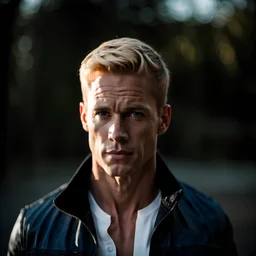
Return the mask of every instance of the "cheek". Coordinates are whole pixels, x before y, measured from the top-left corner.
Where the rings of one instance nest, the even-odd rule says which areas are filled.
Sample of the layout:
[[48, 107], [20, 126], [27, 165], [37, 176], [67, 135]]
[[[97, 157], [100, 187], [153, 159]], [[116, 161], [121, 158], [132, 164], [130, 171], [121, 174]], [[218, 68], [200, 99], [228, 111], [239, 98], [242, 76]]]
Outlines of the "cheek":
[[99, 149], [100, 149], [100, 147], [104, 142], [106, 139], [107, 134], [106, 129], [105, 127], [101, 125], [96, 122], [91, 122], [89, 125], [89, 140], [90, 146], [93, 146]]
[[156, 123], [147, 122], [149, 123], [144, 124], [143, 126], [138, 128], [136, 133], [136, 137], [137, 137], [139, 141], [146, 141], [144, 142], [155, 140], [155, 139], [157, 136], [157, 128], [155, 124]]
[[156, 146], [157, 142], [157, 136], [154, 134], [150, 134], [152, 135], [148, 135], [148, 137], [147, 137], [142, 141], [143, 145], [140, 146], [144, 146], [144, 151], [146, 152], [150, 151], [151, 153], [152, 151]]
[[94, 151], [95, 145], [96, 142], [97, 144], [97, 139], [98, 135], [97, 135], [98, 133], [96, 128], [94, 124], [95, 123], [90, 122], [90, 124], [88, 121], [88, 131], [89, 145], [92, 151]]
[[157, 135], [153, 128], [149, 131], [145, 132], [145, 131], [142, 133], [137, 137], [137, 141], [139, 145], [140, 151], [144, 153], [142, 154], [147, 154], [147, 152], [152, 152], [155, 147], [156, 147], [157, 141]]
[[98, 137], [96, 136], [100, 135], [101, 131], [101, 125], [96, 121], [92, 119], [94, 118], [90, 118], [90, 121], [88, 121], [88, 127], [89, 133], [90, 133], [92, 137]]
[[141, 143], [143, 143], [144, 144], [140, 146], [144, 146], [144, 151], [145, 153], [149, 151], [152, 152], [153, 148], [155, 148], [157, 143], [157, 128], [153, 125], [150, 126], [147, 126], [151, 128], [148, 128], [142, 133], [140, 137]]

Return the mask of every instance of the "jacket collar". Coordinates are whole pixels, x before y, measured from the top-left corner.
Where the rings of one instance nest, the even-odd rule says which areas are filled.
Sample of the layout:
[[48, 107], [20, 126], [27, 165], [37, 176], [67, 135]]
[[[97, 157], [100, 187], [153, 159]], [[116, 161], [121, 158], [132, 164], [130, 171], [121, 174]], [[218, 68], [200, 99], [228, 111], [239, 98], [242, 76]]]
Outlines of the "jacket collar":
[[[54, 200], [55, 206], [60, 210], [72, 216], [80, 219], [88, 213], [89, 209], [89, 204], [87, 196], [90, 184], [91, 171], [92, 167], [92, 163], [91, 154], [89, 154], [83, 161], [67, 185]], [[162, 157], [158, 151], [157, 156], [157, 166], [155, 182], [156, 186], [161, 190], [163, 201], [166, 207], [169, 208], [173, 207], [173, 201], [177, 199], [177, 195], [180, 195], [182, 190], [181, 185], [173, 175], [165, 163]]]

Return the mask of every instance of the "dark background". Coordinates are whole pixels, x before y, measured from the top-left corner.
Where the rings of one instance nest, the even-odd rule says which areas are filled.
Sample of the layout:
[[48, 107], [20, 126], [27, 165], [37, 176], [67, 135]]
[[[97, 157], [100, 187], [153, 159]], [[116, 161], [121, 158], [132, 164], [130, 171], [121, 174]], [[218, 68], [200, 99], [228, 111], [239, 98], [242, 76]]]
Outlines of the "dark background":
[[173, 110], [172, 121], [169, 131], [159, 139], [159, 149], [166, 157], [175, 175], [215, 198], [229, 215], [234, 228], [234, 236], [241, 256], [256, 255], [256, 213], [255, 206], [256, 184], [256, 159], [255, 155], [256, 129], [255, 101], [256, 89], [255, 2], [242, 0], [225, 1], [205, 0], [196, 1], [182, 0], [177, 1], [167, 0], [75, 0], [0, 0], [1, 44], [1, 80], [0, 100], [2, 108], [1, 128], [1, 174], [0, 201], [1, 205], [0, 222], [0, 255], [6, 255], [7, 244], [11, 230], [20, 208], [69, 180], [77, 167], [88, 152], [87, 137], [80, 124], [78, 106], [81, 96], [78, 71], [81, 62], [87, 53], [103, 41], [123, 36], [136, 37], [150, 44], [161, 53], [170, 68], [172, 77], [169, 98]]

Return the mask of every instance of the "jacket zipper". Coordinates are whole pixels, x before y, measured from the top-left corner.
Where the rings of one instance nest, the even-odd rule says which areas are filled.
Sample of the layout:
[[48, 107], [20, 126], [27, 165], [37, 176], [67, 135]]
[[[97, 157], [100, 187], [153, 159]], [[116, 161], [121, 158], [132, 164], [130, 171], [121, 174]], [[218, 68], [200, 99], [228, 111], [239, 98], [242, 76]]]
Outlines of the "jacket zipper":
[[[182, 189], [179, 190], [172, 195], [175, 196], [175, 197], [169, 208], [166, 204], [167, 203], [168, 205], [166, 198], [161, 200], [161, 206], [164, 205], [162, 206], [170, 211], [162, 217], [162, 218], [157, 225], [158, 226], [155, 226], [153, 231], [152, 233], [151, 240], [152, 242], [152, 238], [156, 230], [159, 226], [170, 214], [174, 209], [176, 206], [179, 200], [181, 195], [182, 195], [183, 191]], [[149, 255], [151, 255], [151, 249], [149, 252]], [[163, 203], [163, 201], [164, 199], [166, 203]]]
[[[162, 205], [170, 211], [160, 220], [160, 222], [154, 228], [153, 232], [152, 233], [152, 238], [156, 230], [166, 217], [173, 211], [176, 206], [181, 195], [183, 191], [184, 190], [180, 189], [173, 195], [175, 197], [170, 207], [166, 206], [166, 204], [162, 202], [164, 201], [162, 200], [166, 200], [166, 203], [169, 204], [166, 199], [162, 199], [161, 204]], [[78, 220], [84, 225], [91, 236], [95, 246], [96, 250], [94, 255], [96, 256], [97, 254], [98, 247], [97, 242], [94, 235], [93, 235], [91, 231], [85, 223], [79, 218], [78, 217], [68, 213], [62, 210], [58, 207], [55, 205], [59, 210], [65, 214]], [[87, 216], [89, 212], [85, 215], [85, 217]], [[149, 254], [150, 256], [150, 251]]]
[[[165, 206], [163, 207], [169, 210], [169, 211], [160, 221], [156, 227], [155, 225], [155, 227], [152, 234], [153, 235], [155, 231], [158, 227], [169, 214], [173, 211], [177, 204], [183, 191], [182, 189], [181, 189], [177, 191], [173, 194], [174, 198], [170, 205], [166, 198], [161, 200], [161, 205]], [[163, 202], [164, 200], [165, 202], [165, 203]]]
[[[93, 235], [91, 231], [88, 227], [81, 219], [74, 215], [68, 213], [62, 210], [57, 206], [55, 205], [57, 208], [59, 210], [65, 214], [80, 221], [81, 221], [81, 222], [86, 228], [89, 234], [90, 234], [96, 249], [95, 252], [94, 256], [98, 255], [97, 254], [98, 248], [97, 242], [94, 235]], [[85, 217], [87, 216], [89, 212], [85, 215]]]

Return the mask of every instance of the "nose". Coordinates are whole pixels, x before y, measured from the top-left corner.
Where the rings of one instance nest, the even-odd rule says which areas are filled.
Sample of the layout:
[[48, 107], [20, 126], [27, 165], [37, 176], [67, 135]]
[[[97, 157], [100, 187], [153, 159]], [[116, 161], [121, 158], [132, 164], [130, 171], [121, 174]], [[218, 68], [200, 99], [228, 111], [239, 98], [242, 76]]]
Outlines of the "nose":
[[112, 119], [112, 123], [109, 128], [108, 137], [109, 140], [119, 142], [119, 143], [124, 142], [128, 140], [128, 134], [125, 128], [125, 125], [123, 119], [122, 121], [120, 116], [113, 116]]

